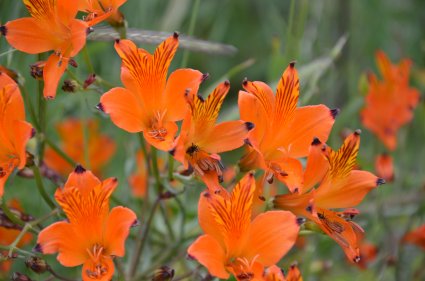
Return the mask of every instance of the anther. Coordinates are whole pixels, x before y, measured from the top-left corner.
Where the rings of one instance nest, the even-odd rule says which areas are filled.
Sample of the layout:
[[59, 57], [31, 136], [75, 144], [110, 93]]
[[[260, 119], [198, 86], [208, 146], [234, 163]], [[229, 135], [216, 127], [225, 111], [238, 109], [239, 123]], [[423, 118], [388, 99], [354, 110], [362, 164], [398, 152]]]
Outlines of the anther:
[[231, 86], [230, 85], [230, 84], [229, 80], [225, 80], [227, 81], [224, 81], [224, 85], [227, 87]]
[[335, 109], [330, 110], [331, 115], [334, 120], [338, 114], [339, 116], [340, 110], [339, 108], [335, 108]]
[[245, 122], [245, 125], [248, 131], [252, 130], [255, 126], [252, 122]]
[[376, 182], [377, 186], [382, 185], [386, 183], [384, 179], [380, 178], [378, 178]]
[[311, 145], [314, 146], [322, 144], [321, 143], [320, 139], [316, 137], [315, 137], [312, 142]]
[[179, 38], [179, 34], [176, 30], [173, 34], [173, 36], [176, 40], [177, 39]]
[[246, 86], [248, 84], [248, 80], [247, 77], [245, 77], [242, 82], [243, 86]]
[[295, 61], [291, 61], [289, 64], [290, 67], [293, 68], [295, 67], [296, 61], [294, 60]]
[[8, 35], [7, 34], [7, 30], [6, 26], [2, 25], [4, 26], [0, 26], [0, 33], [4, 36]]

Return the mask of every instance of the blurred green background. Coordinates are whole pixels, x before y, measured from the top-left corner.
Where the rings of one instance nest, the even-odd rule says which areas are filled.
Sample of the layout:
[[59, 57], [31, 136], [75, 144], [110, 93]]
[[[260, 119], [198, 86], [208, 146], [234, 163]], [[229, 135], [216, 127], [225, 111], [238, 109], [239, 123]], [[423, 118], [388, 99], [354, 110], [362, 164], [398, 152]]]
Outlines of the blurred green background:
[[[150, 1], [128, 0], [121, 9], [130, 27], [146, 30], [170, 32], [178, 31], [183, 35], [190, 33], [190, 21], [194, 20], [193, 37], [233, 45], [239, 50], [235, 55], [223, 56], [192, 52], [188, 53], [187, 67], [210, 73], [210, 77], [201, 88], [203, 95], [225, 77], [230, 79], [231, 87], [221, 118], [237, 117], [237, 94], [244, 76], [251, 80], [259, 80], [274, 85], [290, 61], [296, 60], [300, 72], [301, 91], [300, 100], [302, 105], [323, 103], [332, 108], [339, 107], [341, 111], [330, 137], [329, 144], [336, 149], [341, 143], [340, 133], [345, 128], [363, 130], [359, 161], [363, 169], [373, 171], [374, 156], [386, 150], [377, 138], [360, 125], [359, 112], [363, 105], [366, 84], [364, 74], [368, 71], [378, 72], [373, 55], [379, 49], [384, 50], [394, 63], [405, 57], [413, 60], [412, 84], [420, 90], [422, 99], [415, 111], [414, 120], [399, 132], [399, 145], [393, 155], [396, 169], [395, 181], [372, 191], [359, 208], [362, 212], [356, 221], [366, 230], [367, 240], [377, 245], [380, 253], [365, 271], [347, 263], [342, 251], [332, 239], [318, 235], [306, 236], [307, 244], [303, 250], [295, 248], [281, 262], [284, 269], [296, 259], [306, 280], [425, 280], [425, 255], [419, 248], [408, 245], [400, 245], [398, 241], [406, 231], [425, 223], [424, 191], [425, 181], [425, 105], [423, 101], [423, 91], [425, 87], [425, 1], [419, 0], [318, 1], [298, 0], [287, 1], [275, 0], [166, 0]], [[121, 183], [116, 193], [118, 198], [140, 213], [139, 201], [131, 199], [126, 178], [134, 169], [134, 152], [138, 145], [137, 137], [124, 132], [113, 125], [107, 117], [100, 114], [94, 109], [104, 88], [99, 90], [73, 94], [59, 92], [56, 99], [47, 103], [47, 134], [57, 141], [54, 124], [66, 117], [79, 116], [101, 119], [102, 131], [114, 138], [118, 145], [117, 153], [104, 172], [105, 176], [117, 176]], [[87, 48], [96, 73], [112, 84], [119, 85], [120, 61], [113, 47], [113, 42], [98, 42], [88, 41]], [[0, 38], [0, 64], [18, 71], [25, 80], [25, 85], [35, 105], [37, 90], [36, 83], [29, 75], [29, 65], [37, 61], [38, 57], [11, 51], [5, 39]], [[48, 212], [47, 208], [35, 189], [33, 181], [15, 177], [6, 185], [7, 198], [17, 197], [25, 202], [25, 210], [35, 216]], [[0, 23], [29, 14], [19, 0], [0, 0]], [[196, 224], [196, 200], [201, 188], [186, 193], [184, 200], [192, 203], [187, 205], [186, 232], [190, 234], [199, 233]], [[89, 73], [81, 53], [75, 58], [80, 66], [73, 71], [83, 81]], [[197, 267], [194, 261], [177, 261], [178, 266], [177, 275], [184, 273], [183, 269]], [[79, 269], [62, 269], [51, 257], [50, 264], [65, 274], [79, 274]], [[180, 49], [170, 68], [175, 69], [182, 64], [184, 50]], [[155, 250], [151, 248], [145, 258], [146, 262], [145, 271], [153, 261]], [[16, 263], [14, 269], [28, 273], [21, 264]], [[176, 257], [184, 257], [184, 247], [176, 252]], [[49, 191], [53, 193], [55, 186], [46, 180]], [[138, 45], [151, 51], [155, 46], [144, 44]], [[167, 207], [177, 209], [177, 205], [170, 201]], [[34, 280], [45, 280], [45, 276], [33, 276]], [[162, 221], [158, 221], [158, 232], [162, 231]], [[241, 69], [232, 69], [242, 63]], [[82, 95], [85, 103], [81, 107]]]

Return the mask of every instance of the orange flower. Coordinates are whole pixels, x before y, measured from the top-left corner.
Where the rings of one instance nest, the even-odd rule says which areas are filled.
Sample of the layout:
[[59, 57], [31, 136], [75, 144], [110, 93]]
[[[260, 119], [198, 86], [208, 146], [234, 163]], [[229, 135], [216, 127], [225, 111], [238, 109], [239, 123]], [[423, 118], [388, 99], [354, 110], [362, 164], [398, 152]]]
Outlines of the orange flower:
[[187, 111], [185, 96], [186, 89], [196, 93], [203, 78], [202, 72], [190, 69], [179, 69], [172, 73], [167, 81], [167, 72], [178, 46], [178, 34], [175, 33], [159, 45], [153, 56], [143, 49], [138, 49], [131, 40], [116, 40], [115, 48], [122, 60], [121, 79], [126, 88], [113, 88], [102, 96], [98, 108], [110, 115], [113, 122], [119, 127], [129, 132], [135, 133], [143, 131], [145, 139], [152, 145], [159, 149], [167, 151], [173, 147], [174, 138], [177, 132], [178, 128], [175, 122], [183, 119]]
[[373, 262], [376, 258], [378, 252], [378, 248], [373, 244], [365, 241], [360, 242], [360, 254], [361, 258], [360, 262], [356, 264], [360, 269], [367, 269], [369, 263]]
[[60, 79], [67, 67], [71, 57], [75, 56], [85, 44], [89, 25], [83, 21], [75, 19], [78, 9], [78, 1], [50, 0], [23, 0], [24, 3], [32, 17], [27, 17], [10, 21], [0, 27], [1, 32], [12, 47], [24, 52], [32, 54], [43, 53], [51, 50], [55, 51], [48, 59], [43, 71], [44, 84], [44, 98], [54, 98], [56, 94], [56, 90]]
[[[99, 175], [103, 166], [109, 161], [115, 152], [116, 148], [115, 142], [110, 137], [100, 134], [97, 120], [90, 120], [84, 121], [71, 118], [60, 123], [56, 126], [60, 139], [62, 140], [61, 147], [64, 152], [75, 161], [82, 164], [87, 165], [84, 153], [84, 122], [87, 122], [87, 141], [88, 159], [90, 163], [90, 166], [95, 175]], [[68, 175], [73, 169], [72, 165], [66, 161], [51, 148], [47, 148], [45, 152], [45, 156], [44, 160], [48, 166], [63, 176]]]
[[390, 155], [386, 154], [381, 154], [376, 157], [375, 164], [375, 169], [378, 176], [382, 178], [386, 181], [391, 183], [394, 179], [394, 170], [393, 159]]
[[222, 181], [223, 177], [221, 159], [218, 153], [235, 149], [243, 145], [248, 133], [253, 127], [252, 123], [239, 120], [223, 122], [219, 124], [215, 124], [223, 101], [230, 88], [230, 83], [227, 81], [222, 83], [210, 94], [206, 100], [192, 92], [188, 91], [186, 97], [190, 107], [190, 112], [188, 112], [183, 122], [181, 131], [174, 153], [175, 159], [184, 164], [185, 168], [192, 167], [197, 174], [201, 176], [209, 188], [215, 189], [211, 185], [217, 186], [217, 177]]
[[119, 7], [124, 4], [128, 0], [78, 0], [78, 10], [89, 13], [85, 18], [89, 25], [92, 26], [106, 19], [114, 23], [119, 24], [123, 23], [124, 19], [122, 15], [118, 10]]
[[114, 271], [113, 257], [123, 257], [125, 253], [125, 241], [131, 227], [136, 221], [136, 215], [130, 209], [119, 206], [109, 211], [109, 198], [117, 185], [117, 178], [110, 178], [102, 182], [89, 171], [78, 165], [75, 170], [69, 177], [64, 187], [56, 189], [55, 198], [67, 216], [68, 220], [54, 223], [41, 231], [39, 234], [36, 248], [45, 254], [59, 253], [57, 259], [63, 266], [72, 267], [83, 264], [82, 273], [83, 280], [99, 280], [108, 281], [112, 278]]
[[[6, 216], [0, 208], [0, 245], [10, 245], [17, 237], [21, 231], [20, 227], [13, 224]], [[4, 275], [2, 274], [8, 272], [11, 267], [11, 261], [7, 260], [7, 261], [0, 262], [0, 278], [3, 277], [6, 279], [6, 274]], [[18, 201], [12, 200], [9, 205], [11, 210], [19, 214], [21, 217], [24, 216], [28, 219], [28, 216], [21, 213], [21, 207]], [[31, 242], [32, 238], [32, 234], [26, 232], [17, 245], [17, 247], [21, 247]], [[8, 255], [7, 251], [3, 252], [4, 256]]]
[[264, 278], [259, 280], [266, 281], [303, 281], [303, 279], [299, 270], [297, 266], [295, 264], [290, 266], [287, 276], [285, 277], [283, 272], [280, 268], [275, 265], [272, 266], [266, 269]]
[[136, 197], [144, 198], [145, 197], [147, 193], [148, 179], [149, 179], [147, 166], [146, 163], [146, 159], [144, 154], [141, 150], [137, 152], [136, 157], [136, 172], [130, 176], [128, 180], [133, 194]]
[[4, 73], [0, 71], [0, 197], [3, 196], [5, 182], [8, 178], [15, 168], [22, 169], [25, 167], [26, 161], [26, 152], [25, 148], [26, 144], [33, 134], [33, 130], [31, 125], [25, 121], [25, 112], [23, 100], [18, 85]]
[[425, 224], [416, 229], [411, 231], [404, 236], [403, 238], [403, 242], [408, 243], [414, 244], [420, 247], [424, 250], [425, 250]]
[[251, 145], [248, 149], [248, 153], [240, 162], [241, 167], [246, 170], [260, 168], [266, 171], [270, 183], [274, 176], [285, 183], [292, 192], [300, 185], [300, 175], [302, 171], [301, 163], [296, 158], [303, 157], [308, 154], [309, 145], [315, 136], [326, 142], [335, 118], [339, 110], [331, 110], [323, 105], [297, 107], [299, 95], [299, 79], [294, 63], [291, 63], [282, 75], [277, 87], [277, 92], [275, 97], [269, 86], [259, 81], [252, 82], [244, 80], [243, 86], [246, 91], [239, 91], [239, 104], [241, 119], [255, 124], [255, 128], [250, 132], [249, 141]]
[[[363, 229], [350, 220], [359, 212], [355, 209], [348, 209], [342, 212], [336, 212], [329, 209], [336, 208], [351, 208], [359, 204], [368, 192], [386, 181], [377, 177], [370, 172], [352, 169], [355, 165], [360, 142], [360, 132], [356, 131], [347, 138], [339, 150], [335, 151], [321, 143], [319, 139], [315, 139], [311, 146], [303, 179], [304, 187], [297, 193], [276, 196], [274, 202], [275, 207], [291, 211], [296, 214], [306, 216], [317, 224], [321, 229], [341, 246], [350, 261], [358, 262], [360, 258], [359, 244], [363, 237]], [[318, 183], [318, 188], [313, 187]]]
[[396, 148], [397, 140], [397, 132], [400, 127], [409, 122], [413, 117], [413, 110], [416, 106], [419, 100], [419, 92], [414, 88], [409, 88], [409, 80], [411, 61], [407, 59], [402, 60], [398, 65], [392, 65], [390, 61], [383, 51], [378, 51], [376, 55], [376, 59], [378, 67], [384, 79], [380, 81], [373, 73], [369, 77], [369, 86], [368, 93], [365, 100], [365, 107], [361, 112], [361, 117], [363, 125], [375, 134], [384, 144], [388, 149], [393, 150]]
[[246, 278], [262, 278], [265, 267], [270, 266], [278, 262], [294, 244], [299, 230], [299, 226], [296, 218], [292, 213], [285, 211], [271, 211], [258, 215], [251, 221], [252, 203], [255, 187], [255, 180], [252, 174], [248, 174], [239, 182], [229, 195], [224, 189], [219, 193], [211, 193], [207, 191], [201, 195], [198, 207], [199, 223], [205, 234], [199, 237], [188, 249], [189, 256], [195, 259], [207, 268], [210, 274], [219, 278], [227, 279], [231, 273], [239, 280], [249, 280]]

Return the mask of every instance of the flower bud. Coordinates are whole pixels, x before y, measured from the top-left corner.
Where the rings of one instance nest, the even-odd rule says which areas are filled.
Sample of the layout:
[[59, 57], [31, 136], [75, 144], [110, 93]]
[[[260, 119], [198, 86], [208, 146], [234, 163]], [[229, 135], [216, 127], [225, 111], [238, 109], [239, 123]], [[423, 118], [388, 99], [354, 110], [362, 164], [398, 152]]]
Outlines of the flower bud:
[[48, 270], [49, 265], [46, 262], [46, 261], [38, 257], [34, 256], [31, 256], [33, 257], [29, 257], [25, 262], [25, 265], [30, 269], [35, 272], [39, 274], [43, 273], [47, 270]]
[[64, 82], [62, 86], [62, 90], [65, 92], [70, 92], [72, 93], [76, 91], [78, 85], [77, 85], [76, 81], [72, 80], [64, 80]]
[[44, 61], [40, 61], [35, 63], [31, 65], [30, 66], [30, 72], [31, 76], [37, 80], [43, 80], [43, 70], [45, 66], [46, 62]]
[[32, 279], [31, 279], [26, 275], [18, 272], [14, 272], [12, 275], [11, 280], [14, 281], [32, 281]]
[[174, 275], [174, 269], [171, 268], [167, 266], [163, 266], [156, 270], [155, 271], [152, 280], [153, 281], [170, 281], [173, 279]]

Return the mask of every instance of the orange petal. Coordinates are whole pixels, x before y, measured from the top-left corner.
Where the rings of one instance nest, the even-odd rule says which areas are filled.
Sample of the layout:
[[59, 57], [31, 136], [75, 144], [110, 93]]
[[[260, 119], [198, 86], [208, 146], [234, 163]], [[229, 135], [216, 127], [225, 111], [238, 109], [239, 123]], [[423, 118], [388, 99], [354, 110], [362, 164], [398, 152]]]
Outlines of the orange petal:
[[87, 254], [86, 249], [89, 245], [87, 240], [74, 230], [74, 228], [68, 222], [56, 222], [45, 228], [39, 233], [37, 242], [41, 249], [42, 253], [47, 254], [53, 254], [57, 252], [59, 253], [57, 257], [58, 260], [62, 265], [71, 267], [80, 265], [84, 263], [88, 257]]
[[283, 274], [283, 270], [277, 266], [275, 265], [271, 265], [273, 266], [268, 267], [265, 271], [264, 281], [286, 281], [286, 280]]
[[284, 210], [288, 210], [292, 212], [297, 215], [305, 216], [309, 216], [309, 214], [306, 210], [313, 198], [313, 194], [310, 192], [311, 193], [300, 194], [296, 194], [298, 193], [279, 195], [275, 196], [275, 197], [273, 201], [274, 207], [280, 209]]
[[414, 244], [420, 247], [424, 250], [425, 250], [425, 224], [411, 231], [406, 234], [405, 235], [402, 240], [403, 242], [408, 243]]
[[73, 19], [76, 17], [78, 10], [78, 2], [81, 2], [79, 1], [58, 0], [56, 2], [58, 15], [62, 23], [67, 24]]
[[66, 69], [68, 65], [69, 59], [64, 57], [61, 57], [55, 54], [49, 55], [49, 57], [43, 70], [44, 87], [43, 94], [45, 98], [53, 99], [56, 95], [57, 88], [60, 80]]
[[390, 155], [386, 154], [381, 154], [376, 157], [375, 162], [375, 169], [378, 176], [388, 182], [390, 182], [394, 180], [394, 170], [393, 159]]
[[114, 273], [114, 264], [111, 257], [107, 256], [102, 258], [98, 261], [94, 263], [92, 259], [87, 259], [84, 263], [82, 270], [82, 277], [83, 281], [91, 281], [95, 280], [104, 281], [111, 281]]
[[51, 34], [40, 22], [33, 18], [27, 18], [22, 18], [7, 22], [5, 25], [6, 29], [6, 38], [9, 44], [13, 47], [23, 52], [31, 54], [36, 54], [44, 52], [55, 49], [58, 45], [56, 40], [52, 40]]
[[323, 105], [317, 105], [315, 106], [307, 106], [295, 109], [294, 118], [292, 123], [284, 137], [280, 138], [283, 140], [282, 145], [288, 148], [288, 154], [294, 158], [307, 156], [310, 145], [314, 138], [319, 138], [324, 144], [327, 140], [335, 120], [335, 117], [339, 110], [331, 110], [327, 107]]
[[144, 131], [143, 134], [147, 142], [151, 145], [155, 147], [160, 150], [167, 151], [171, 151], [174, 146], [175, 135], [177, 134], [178, 128], [177, 124], [173, 122], [164, 122], [166, 123], [162, 123], [162, 126], [160, 130], [165, 130], [167, 135], [163, 136], [162, 136], [160, 132], [156, 132], [159, 130], [154, 130]]
[[[259, 81], [250, 82], [250, 81], [245, 80], [243, 83], [243, 88], [248, 92], [253, 95], [254, 95], [257, 100], [261, 105], [264, 111], [267, 115], [267, 118], [270, 122], [273, 110], [273, 107], [275, 102], [275, 98], [273, 92], [269, 86], [263, 82]], [[243, 116], [241, 111], [241, 118], [244, 120]], [[245, 121], [249, 121], [251, 120], [247, 120]], [[249, 110], [248, 107], [247, 110]]]
[[223, 279], [229, 278], [230, 274], [226, 271], [225, 267], [226, 259], [225, 253], [223, 249], [219, 243], [210, 235], [206, 234], [201, 236], [193, 243], [189, 246], [188, 251], [188, 255], [192, 258], [196, 259], [200, 263], [207, 268], [210, 274], [216, 277]]
[[125, 240], [129, 234], [130, 228], [133, 225], [137, 222], [137, 218], [134, 212], [126, 207], [119, 206], [112, 209], [110, 213], [106, 223], [106, 227], [104, 236], [105, 246], [108, 250], [108, 255], [123, 257], [125, 253]]
[[359, 242], [363, 239], [364, 233], [363, 229], [355, 223], [351, 221], [347, 221], [342, 218], [332, 211], [324, 209], [317, 208], [317, 217], [315, 221], [320, 227], [321, 229], [341, 246], [349, 260], [352, 262], [356, 263], [360, 261], [360, 255]]
[[29, 140], [32, 136], [33, 128], [30, 124], [24, 121], [19, 120], [15, 120], [15, 122], [13, 122], [15, 130], [15, 135], [13, 141], [13, 145], [16, 152], [19, 157], [19, 163], [18, 168], [22, 170], [25, 166], [26, 162], [26, 145]]
[[303, 279], [301, 275], [301, 273], [296, 265], [291, 265], [288, 271], [288, 273], [286, 277], [286, 281], [303, 281]]
[[144, 130], [144, 125], [145, 115], [143, 109], [139, 101], [133, 93], [124, 88], [113, 88], [104, 94], [101, 98], [98, 107], [106, 113], [111, 115], [111, 119], [115, 125], [129, 132], [135, 133]]
[[170, 74], [166, 84], [165, 92], [165, 96], [167, 112], [168, 117], [170, 121], [175, 121], [182, 120], [188, 110], [187, 102], [185, 98], [186, 90], [190, 89], [192, 95], [196, 95], [198, 91], [200, 83], [201, 83], [204, 76], [200, 71], [191, 69], [179, 69]]
[[219, 153], [236, 149], [244, 144], [244, 140], [248, 137], [248, 133], [253, 127], [252, 123], [239, 120], [240, 121], [229, 121], [221, 123], [215, 126], [212, 130], [209, 137], [196, 144], [206, 151], [210, 153]]
[[290, 211], [268, 211], [268, 212], [258, 215], [252, 222], [249, 229], [249, 238], [243, 252], [244, 252], [243, 256], [249, 259], [258, 256], [257, 261], [261, 263], [265, 266], [270, 266], [276, 263], [291, 249], [295, 242], [299, 231], [299, 226], [296, 218]]
[[295, 68], [295, 64], [291, 63], [286, 69], [278, 83], [277, 88], [274, 110], [273, 113], [274, 117], [272, 125], [273, 131], [278, 132], [283, 124], [287, 124], [292, 121], [294, 117], [294, 113], [297, 105], [299, 94], [299, 80], [297, 71]]
[[[65, 56], [73, 57], [77, 55], [84, 46], [86, 44], [87, 32], [89, 25], [85, 22], [80, 20], [72, 19], [70, 23], [70, 30], [71, 42], [66, 42], [66, 46], [66, 49], [70, 48], [69, 55], [66, 50], [67, 49], [62, 50], [61, 50]], [[67, 47], [67, 44], [72, 43], [71, 47]]]
[[321, 182], [329, 168], [329, 163], [325, 156], [325, 152], [322, 150], [326, 148], [326, 145], [317, 138], [312, 141], [310, 148], [307, 160], [306, 168], [304, 172], [303, 190], [300, 190], [301, 193], [304, 193], [311, 189], [317, 183]]
[[300, 161], [294, 158], [286, 158], [278, 162], [270, 162], [270, 168], [273, 172], [276, 178], [280, 181], [284, 183], [292, 193], [297, 193], [302, 192], [303, 186], [303, 170], [302, 165]]
[[316, 189], [315, 201], [316, 205], [325, 208], [348, 208], [353, 207], [361, 203], [364, 198], [371, 190], [384, 183], [384, 181], [371, 173], [366, 171], [353, 170], [345, 180], [333, 183], [325, 188], [320, 187]]
[[0, 113], [2, 115], [5, 122], [9, 122], [13, 120], [25, 120], [25, 113], [24, 104], [18, 85], [10, 77], [5, 74], [7, 73], [0, 72], [0, 106], [1, 110]]
[[91, 171], [85, 169], [81, 166], [77, 166], [74, 171], [70, 174], [64, 186], [64, 190], [74, 187], [78, 188], [83, 193], [87, 194], [92, 191], [94, 187], [102, 183], [101, 182]]

